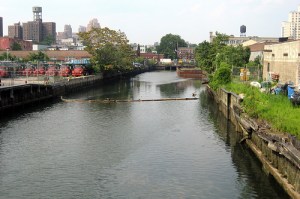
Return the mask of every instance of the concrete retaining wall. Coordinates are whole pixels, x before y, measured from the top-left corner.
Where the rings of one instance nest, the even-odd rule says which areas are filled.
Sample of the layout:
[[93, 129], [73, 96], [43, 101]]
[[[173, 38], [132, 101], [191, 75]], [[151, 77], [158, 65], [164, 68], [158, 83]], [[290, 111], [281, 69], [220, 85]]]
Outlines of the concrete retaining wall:
[[38, 101], [42, 101], [54, 98], [60, 97], [61, 95], [89, 87], [90, 87], [101, 81], [103, 78], [101, 74], [97, 76], [89, 76], [74, 78], [67, 78], [61, 81], [51, 84], [47, 85], [43, 84], [28, 84], [12, 86], [4, 86], [0, 87], [0, 112], [21, 107], [26, 107], [27, 104], [33, 103]]
[[289, 136], [285, 134], [279, 135], [272, 132], [272, 129], [262, 127], [254, 120], [245, 114], [240, 107], [241, 98], [235, 94], [222, 89], [215, 92], [208, 87], [207, 89], [210, 95], [215, 99], [219, 106], [219, 110], [230, 120], [236, 125], [236, 130], [241, 133], [245, 139], [243, 140], [251, 149], [262, 163], [264, 169], [268, 174], [272, 175], [288, 194], [293, 198], [300, 198], [300, 155], [299, 150], [295, 144], [295, 139], [293, 136]]
[[48, 85], [26, 84], [27, 85], [22, 85], [6, 87], [0, 87], [0, 111], [4, 111], [12, 108], [16, 108], [20, 106], [24, 106], [27, 104], [52, 98], [53, 96], [53, 91], [52, 86]]

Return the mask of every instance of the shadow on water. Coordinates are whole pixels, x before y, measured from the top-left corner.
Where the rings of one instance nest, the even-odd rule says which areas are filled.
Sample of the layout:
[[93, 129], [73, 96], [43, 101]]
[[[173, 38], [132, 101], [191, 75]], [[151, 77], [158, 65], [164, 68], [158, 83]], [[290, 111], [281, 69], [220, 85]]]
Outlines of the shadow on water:
[[109, 81], [109, 82], [105, 81], [101, 82], [98, 84], [92, 87], [72, 93], [68, 94], [65, 96], [66, 98], [81, 99], [87, 99], [91, 100], [98, 99], [104, 99], [108, 98], [115, 99], [126, 99], [131, 97], [132, 95], [132, 88], [130, 79], [126, 78], [127, 79], [118, 79]]
[[53, 99], [50, 99], [45, 101], [37, 102], [36, 102], [32, 104], [28, 104], [21, 107], [19, 107], [7, 110], [0, 113], [0, 133], [2, 132], [1, 129], [7, 125], [7, 123], [8, 123], [15, 120], [27, 117], [30, 118], [33, 114], [46, 111], [51, 108], [58, 103], [62, 101], [61, 100], [57, 98]]
[[[238, 143], [242, 138], [240, 134], [235, 131], [235, 126], [229, 121], [223, 115], [218, 109], [218, 105], [217, 104], [212, 97], [207, 94], [207, 92], [202, 92], [200, 95], [201, 106], [207, 113], [208, 120], [212, 122], [215, 128], [215, 131], [220, 140], [221, 140], [225, 143], [226, 147], [230, 148], [232, 160], [232, 163], [236, 169], [238, 174], [237, 186], [245, 186], [241, 188], [242, 192], [240, 194], [240, 198], [279, 198], [281, 199], [286, 198], [290, 198], [275, 180], [272, 176], [267, 174], [263, 171], [261, 162], [257, 159], [254, 153], [244, 144]], [[244, 184], [248, 186], [242, 185]], [[254, 193], [254, 195], [250, 195]]]

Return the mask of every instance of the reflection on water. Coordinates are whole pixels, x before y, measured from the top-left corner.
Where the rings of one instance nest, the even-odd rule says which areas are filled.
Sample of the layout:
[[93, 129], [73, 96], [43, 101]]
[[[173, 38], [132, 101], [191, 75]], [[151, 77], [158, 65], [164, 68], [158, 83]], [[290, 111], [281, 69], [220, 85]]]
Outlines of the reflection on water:
[[66, 97], [74, 99], [152, 99], [176, 97], [192, 97], [192, 93], [196, 93], [200, 96], [200, 100], [190, 101], [144, 102], [128, 103], [68, 103], [60, 102], [32, 110], [0, 122], [0, 198], [285, 198], [281, 191], [261, 170], [261, 166], [249, 151], [237, 142], [240, 138], [234, 131], [234, 127], [229, 123], [216, 111], [216, 107], [205, 93], [205, 89], [198, 80], [191, 80], [178, 78], [175, 72], [164, 71], [145, 73], [128, 80], [113, 82], [83, 92], [79, 92]]
[[218, 105], [214, 101], [205, 91], [200, 94], [202, 108], [209, 111], [208, 117], [210, 121], [212, 121], [215, 127], [216, 131], [215, 131], [220, 140], [226, 145], [231, 152], [231, 156], [233, 164], [237, 171], [238, 176], [237, 181], [237, 186], [241, 189], [241, 193], [240, 198], [290, 198], [275, 181], [271, 176], [267, 176], [262, 169], [262, 165], [249, 148], [248, 148], [243, 144], [238, 143], [243, 138], [240, 134], [235, 131], [235, 126], [229, 121], [223, 115], [218, 109]]

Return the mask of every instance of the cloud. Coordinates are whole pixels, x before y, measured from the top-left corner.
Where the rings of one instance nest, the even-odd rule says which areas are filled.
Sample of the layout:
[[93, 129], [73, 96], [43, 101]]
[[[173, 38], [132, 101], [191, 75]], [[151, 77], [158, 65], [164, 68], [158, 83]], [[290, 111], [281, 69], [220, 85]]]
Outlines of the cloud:
[[189, 6], [178, 10], [176, 13], [177, 16], [195, 15], [196, 14], [203, 12], [203, 5], [199, 3], [195, 4], [193, 4]]
[[209, 13], [209, 16], [213, 18], [219, 18], [226, 15], [226, 11], [228, 10], [228, 7], [223, 3], [219, 5], [215, 8]]
[[283, 5], [285, 2], [285, 0], [260, 0], [258, 4], [256, 4], [253, 10], [256, 13], [261, 13], [265, 11], [266, 11], [278, 6], [279, 5]]
[[192, 13], [196, 13], [200, 12], [202, 7], [200, 3], [196, 4], [195, 4], [191, 6], [190, 10]]

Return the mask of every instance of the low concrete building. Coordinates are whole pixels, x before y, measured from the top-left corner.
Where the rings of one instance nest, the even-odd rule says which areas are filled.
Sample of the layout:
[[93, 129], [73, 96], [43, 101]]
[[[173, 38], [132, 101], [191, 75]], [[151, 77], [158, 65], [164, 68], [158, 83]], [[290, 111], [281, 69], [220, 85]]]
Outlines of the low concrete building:
[[265, 45], [264, 53], [263, 74], [263, 78], [267, 80], [270, 79], [270, 75], [273, 73], [279, 73], [279, 81], [283, 83], [288, 82], [292, 82], [295, 86], [299, 86], [300, 82], [300, 40], [295, 41], [287, 42], [275, 44]]

